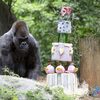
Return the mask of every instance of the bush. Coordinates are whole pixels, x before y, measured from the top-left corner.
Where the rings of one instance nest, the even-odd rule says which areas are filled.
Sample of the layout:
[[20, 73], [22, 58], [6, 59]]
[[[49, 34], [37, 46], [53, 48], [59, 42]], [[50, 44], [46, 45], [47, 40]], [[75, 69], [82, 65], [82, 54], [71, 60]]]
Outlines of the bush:
[[58, 88], [60, 87], [54, 88], [52, 89], [48, 87], [40, 88], [35, 90], [31, 90], [24, 92], [23, 93], [17, 90], [15, 89], [17, 88], [6, 86], [0, 86], [0, 100], [75, 100], [75, 96], [70, 96], [65, 94], [63, 90], [63, 88]]
[[32, 92], [33, 91], [29, 91], [26, 93], [27, 99], [28, 100], [45, 100], [43, 99], [43, 95], [41, 91], [42, 90], [37, 89], [36, 91]]
[[54, 89], [53, 90], [53, 99], [51, 100], [75, 100], [75, 97], [73, 96], [66, 95], [63, 90], [64, 89], [59, 87]]
[[0, 100], [18, 100], [17, 94], [14, 88], [12, 87], [8, 87], [8, 88], [1, 86], [0, 87]]

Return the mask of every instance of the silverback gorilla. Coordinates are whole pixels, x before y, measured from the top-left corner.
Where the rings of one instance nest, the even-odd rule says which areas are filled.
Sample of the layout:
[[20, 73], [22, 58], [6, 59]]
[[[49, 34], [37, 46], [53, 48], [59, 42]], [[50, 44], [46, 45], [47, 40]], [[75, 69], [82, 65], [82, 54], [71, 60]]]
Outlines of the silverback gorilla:
[[41, 64], [40, 63], [39, 50], [37, 42], [34, 37], [30, 34], [27, 26], [25, 22], [23, 21], [16, 21], [12, 26], [12, 28], [6, 33], [2, 36], [0, 38], [0, 74], [2, 74], [2, 68], [6, 66], [17, 74], [21, 76], [22, 77], [37, 79], [37, 75], [38, 76], [40, 72], [40, 68]]

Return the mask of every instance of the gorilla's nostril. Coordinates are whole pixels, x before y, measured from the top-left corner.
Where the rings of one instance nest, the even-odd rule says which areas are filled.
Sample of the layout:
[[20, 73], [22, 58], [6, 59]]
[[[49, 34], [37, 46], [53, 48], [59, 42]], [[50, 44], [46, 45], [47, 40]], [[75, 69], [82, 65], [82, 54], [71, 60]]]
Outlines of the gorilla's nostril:
[[25, 45], [26, 45], [26, 42], [23, 42], [20, 44]]
[[26, 45], [26, 42], [23, 44]]

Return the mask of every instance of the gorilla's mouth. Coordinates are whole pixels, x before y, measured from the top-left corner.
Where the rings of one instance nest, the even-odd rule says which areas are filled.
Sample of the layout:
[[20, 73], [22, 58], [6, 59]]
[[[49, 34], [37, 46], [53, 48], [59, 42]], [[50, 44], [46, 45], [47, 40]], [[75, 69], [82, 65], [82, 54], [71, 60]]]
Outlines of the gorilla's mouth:
[[28, 46], [27, 42], [21, 42], [21, 44], [19, 46], [20, 49], [25, 51], [28, 50], [29, 46]]

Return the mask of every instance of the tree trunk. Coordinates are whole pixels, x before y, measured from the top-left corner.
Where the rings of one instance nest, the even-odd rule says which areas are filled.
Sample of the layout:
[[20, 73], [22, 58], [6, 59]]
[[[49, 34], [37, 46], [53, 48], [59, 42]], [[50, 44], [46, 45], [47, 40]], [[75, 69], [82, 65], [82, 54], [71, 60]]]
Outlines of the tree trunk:
[[84, 80], [91, 86], [89, 87], [100, 86], [100, 38], [84, 38], [86, 39], [81, 39], [79, 44], [81, 56], [80, 59], [80, 79], [81, 81]]
[[16, 19], [16, 18], [11, 12], [9, 6], [5, 4], [2, 0], [0, 0], [0, 35], [4, 34], [6, 32], [11, 28], [12, 24]]

